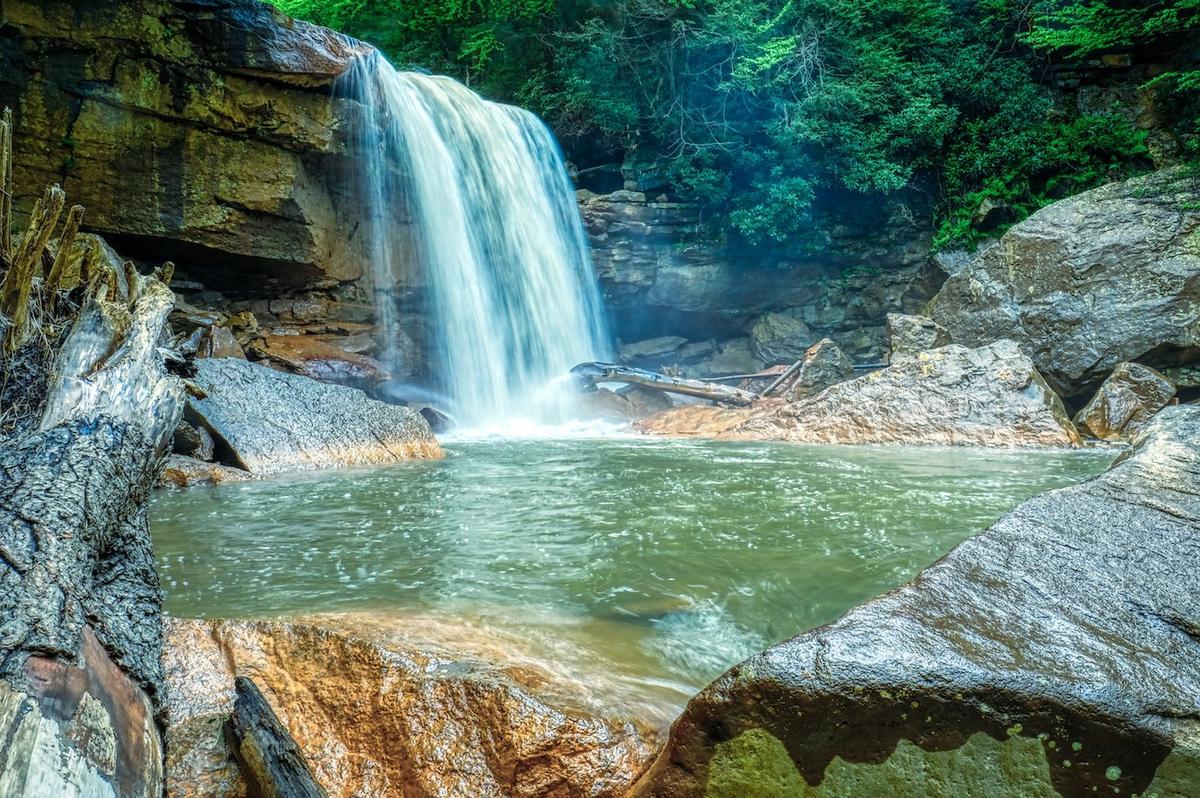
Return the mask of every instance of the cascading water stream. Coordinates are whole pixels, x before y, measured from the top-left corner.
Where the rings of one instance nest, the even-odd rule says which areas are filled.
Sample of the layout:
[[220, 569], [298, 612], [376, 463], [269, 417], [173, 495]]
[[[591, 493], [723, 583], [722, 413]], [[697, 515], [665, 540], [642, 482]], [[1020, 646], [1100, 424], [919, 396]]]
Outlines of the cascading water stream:
[[[398, 72], [376, 53], [362, 57], [343, 80], [342, 93], [361, 103], [364, 116], [356, 130], [362, 152], [360, 187], [375, 213], [368, 223], [377, 288], [394, 286], [404, 258], [416, 257], [429, 285], [437, 386], [448, 398], [460, 423], [488, 426], [518, 418], [552, 424], [570, 416], [572, 392], [564, 377], [575, 363], [603, 358], [609, 349], [599, 294], [572, 185], [554, 136], [533, 113], [487, 101], [451, 78]], [[379, 318], [386, 341], [397, 340], [395, 311], [387, 300], [379, 302]], [[407, 246], [398, 245], [394, 228], [399, 207], [407, 209], [412, 227]], [[400, 357], [392, 350], [384, 359]]]

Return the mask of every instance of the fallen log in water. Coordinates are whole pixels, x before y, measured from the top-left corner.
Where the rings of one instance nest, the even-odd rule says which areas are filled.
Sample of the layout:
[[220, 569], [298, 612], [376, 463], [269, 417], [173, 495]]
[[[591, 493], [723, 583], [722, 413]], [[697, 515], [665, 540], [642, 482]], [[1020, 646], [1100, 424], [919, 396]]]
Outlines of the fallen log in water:
[[235, 680], [236, 699], [233, 713], [226, 726], [230, 747], [254, 795], [264, 798], [326, 798], [327, 794], [316, 782], [298, 745], [280, 721], [257, 686], [248, 677], [238, 676]]
[[589, 362], [580, 364], [571, 369], [571, 374], [583, 383], [593, 386], [598, 383], [609, 382], [621, 382], [661, 391], [694, 397], [734, 406], [749, 406], [759, 400], [759, 395], [752, 392], [710, 381], [678, 378], [647, 370], [607, 363]]
[[5, 176], [0, 209], [0, 304], [3, 308], [0, 354], [0, 740], [0, 796], [85, 795], [159, 796], [162, 788], [162, 747], [154, 717], [162, 676], [161, 596], [145, 515], [145, 500], [155, 481], [183, 406], [181, 381], [167, 373], [159, 347], [174, 298], [163, 275], [116, 274], [111, 268], [91, 275], [90, 284], [71, 295], [61, 291], [65, 252], [81, 219], [82, 209], [71, 211], [55, 258], [47, 250], [66, 198], [57, 186], [46, 191], [19, 245], [7, 234], [11, 215], [11, 117], [6, 113], [0, 125], [0, 175]]

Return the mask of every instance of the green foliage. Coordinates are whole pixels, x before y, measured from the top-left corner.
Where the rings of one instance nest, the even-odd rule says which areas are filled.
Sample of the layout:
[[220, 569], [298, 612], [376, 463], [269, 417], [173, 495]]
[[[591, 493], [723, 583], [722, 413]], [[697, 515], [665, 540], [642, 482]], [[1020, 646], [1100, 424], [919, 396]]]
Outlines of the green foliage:
[[[1120, 0], [498, 0], [274, 0], [284, 10], [377, 43], [395, 62], [458, 76], [488, 96], [525, 105], [542, 114], [571, 149], [636, 153], [667, 174], [677, 193], [705, 204], [726, 235], [753, 245], [800, 247], [820, 245], [821, 210], [836, 196], [857, 195], [879, 199], [915, 192], [931, 195], [940, 226], [936, 243], [945, 247], [973, 244], [972, 216], [983, 200], [1005, 201], [1021, 216], [1054, 199], [1148, 166], [1145, 137], [1118, 111], [1084, 114], [1059, 106], [1039, 78], [1049, 57], [1070, 61], [1195, 30], [1200, 0], [1133, 3]], [[1153, 87], [1175, 93], [1200, 89], [1200, 76], [1187, 70], [1159, 76]]]

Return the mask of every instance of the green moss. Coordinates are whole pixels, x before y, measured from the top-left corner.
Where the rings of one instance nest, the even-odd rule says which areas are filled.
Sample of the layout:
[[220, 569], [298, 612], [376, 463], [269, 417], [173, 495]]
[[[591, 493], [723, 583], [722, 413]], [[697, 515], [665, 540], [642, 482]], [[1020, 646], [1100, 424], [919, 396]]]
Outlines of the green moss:
[[850, 796], [887, 796], [891, 798], [959, 798], [966, 795], [986, 795], [990, 798], [1057, 798], [1042, 744], [1034, 738], [1014, 736], [1000, 742], [982, 733], [973, 734], [962, 747], [949, 751], [927, 751], [903, 739], [889, 758], [880, 764], [854, 763], [835, 757], [827, 768], [820, 786], [808, 785], [793, 764], [782, 742], [763, 730], [753, 729], [717, 747], [710, 769], [705, 798], [846, 798]]

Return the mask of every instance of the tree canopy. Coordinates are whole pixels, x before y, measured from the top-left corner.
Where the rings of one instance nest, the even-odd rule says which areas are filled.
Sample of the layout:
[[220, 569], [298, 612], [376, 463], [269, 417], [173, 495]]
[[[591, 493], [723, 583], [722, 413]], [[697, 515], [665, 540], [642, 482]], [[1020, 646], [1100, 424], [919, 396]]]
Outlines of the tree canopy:
[[[1151, 46], [1196, 29], [1200, 0], [1164, 0], [1134, 3], [1123, 0], [428, 0], [274, 0], [285, 12], [331, 26], [376, 44], [398, 65], [454, 75], [491, 98], [522, 104], [541, 114], [561, 138], [615, 153], [636, 151], [638, 158], [663, 170], [678, 195], [702, 202], [722, 224], [717, 232], [754, 244], [804, 246], [823, 198], [831, 193], [881, 197], [917, 189], [933, 199], [940, 247], [970, 245], [977, 236], [970, 219], [984, 199], [1010, 204], [1018, 218], [1055, 199], [1150, 166], [1145, 133], [1134, 126], [1127, 108], [1074, 108], [1048, 87], [1048, 70], [1118, 50]], [[1151, 88], [1193, 100], [1200, 73], [1184, 70], [1158, 76]]]

